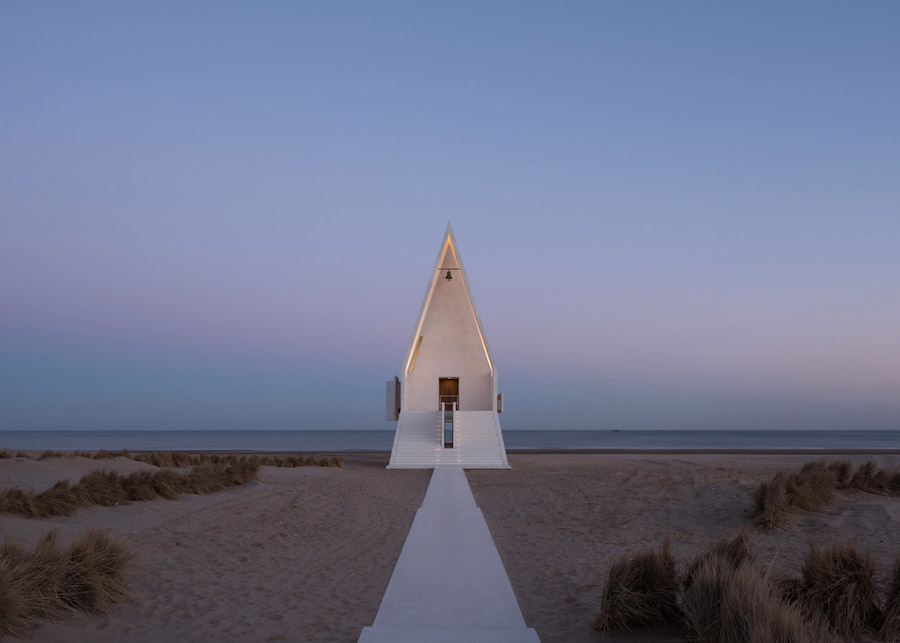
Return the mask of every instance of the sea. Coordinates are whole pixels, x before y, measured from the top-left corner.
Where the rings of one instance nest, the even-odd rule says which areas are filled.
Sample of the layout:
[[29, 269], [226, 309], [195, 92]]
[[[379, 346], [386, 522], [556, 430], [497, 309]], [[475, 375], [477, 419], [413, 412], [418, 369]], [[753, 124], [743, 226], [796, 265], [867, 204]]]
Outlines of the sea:
[[[18, 430], [0, 432], [0, 450], [116, 450], [227, 451], [316, 452], [391, 451], [395, 430], [235, 430], [225, 431], [197, 430], [98, 430], [92, 431], [58, 430], [53, 431]], [[582, 431], [560, 430], [503, 430], [503, 437], [508, 450], [706, 450], [781, 450], [810, 449], [833, 450], [900, 450], [900, 430], [840, 430], [660, 430]]]

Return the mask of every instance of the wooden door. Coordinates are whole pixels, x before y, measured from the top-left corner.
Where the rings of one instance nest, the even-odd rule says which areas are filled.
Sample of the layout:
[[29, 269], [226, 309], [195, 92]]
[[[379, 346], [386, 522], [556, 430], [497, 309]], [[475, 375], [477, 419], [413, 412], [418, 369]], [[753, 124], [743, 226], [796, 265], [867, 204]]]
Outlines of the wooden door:
[[439, 378], [439, 395], [438, 406], [439, 410], [442, 402], [449, 404], [455, 402], [457, 403], [457, 410], [459, 410], [459, 378]]

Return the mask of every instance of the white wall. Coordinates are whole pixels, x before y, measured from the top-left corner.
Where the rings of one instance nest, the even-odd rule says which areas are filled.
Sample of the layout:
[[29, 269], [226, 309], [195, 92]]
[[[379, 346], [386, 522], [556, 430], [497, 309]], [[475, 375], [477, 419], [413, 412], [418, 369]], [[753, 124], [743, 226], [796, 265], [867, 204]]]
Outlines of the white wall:
[[[438, 383], [440, 377], [459, 377], [460, 410], [493, 410], [494, 390], [491, 371], [465, 291], [465, 286], [460, 271], [452, 271], [453, 280], [445, 280], [446, 268], [439, 276], [420, 334], [423, 338], [412, 372], [405, 374], [401, 401], [404, 410], [438, 410]], [[418, 341], [416, 336], [412, 349]]]

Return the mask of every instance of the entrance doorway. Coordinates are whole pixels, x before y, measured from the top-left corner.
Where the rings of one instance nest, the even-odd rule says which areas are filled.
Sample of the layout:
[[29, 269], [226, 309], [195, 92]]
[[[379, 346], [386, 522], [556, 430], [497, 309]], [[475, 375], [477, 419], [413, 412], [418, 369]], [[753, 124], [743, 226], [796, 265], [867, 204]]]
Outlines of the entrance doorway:
[[444, 448], [453, 448], [453, 426], [455, 411], [459, 409], [459, 378], [439, 378], [439, 407], [444, 406], [441, 419], [442, 433], [442, 437], [441, 441]]
[[440, 404], [445, 402], [449, 408], [451, 403], [457, 403], [456, 409], [459, 410], [459, 378], [439, 378], [439, 394], [438, 407], [440, 410]]

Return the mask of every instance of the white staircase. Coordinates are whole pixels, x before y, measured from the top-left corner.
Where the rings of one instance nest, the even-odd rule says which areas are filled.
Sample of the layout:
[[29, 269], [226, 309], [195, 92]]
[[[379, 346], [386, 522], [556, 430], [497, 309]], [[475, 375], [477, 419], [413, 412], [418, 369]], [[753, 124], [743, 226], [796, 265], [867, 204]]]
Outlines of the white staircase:
[[459, 411], [455, 413], [453, 431], [454, 447], [445, 449], [442, 445], [440, 411], [403, 411], [400, 416], [395, 436], [389, 468], [432, 468], [441, 464], [461, 465], [466, 468], [509, 468], [498, 417], [494, 411]]
[[498, 416], [494, 411], [461, 411], [456, 413], [454, 425], [454, 448], [446, 450], [458, 451], [461, 464], [468, 468], [509, 468]]
[[401, 411], [395, 435], [390, 462], [387, 468], [433, 468], [438, 461], [441, 447], [440, 411]]

